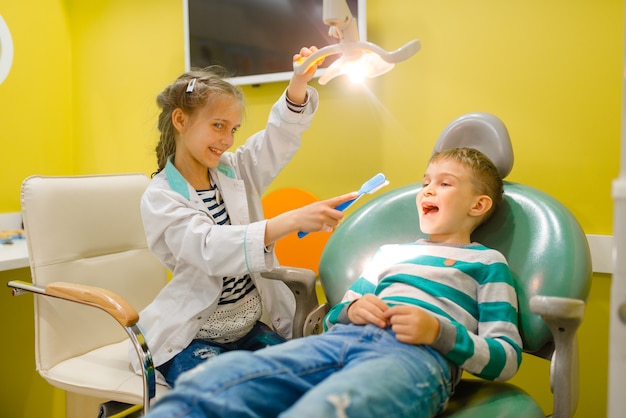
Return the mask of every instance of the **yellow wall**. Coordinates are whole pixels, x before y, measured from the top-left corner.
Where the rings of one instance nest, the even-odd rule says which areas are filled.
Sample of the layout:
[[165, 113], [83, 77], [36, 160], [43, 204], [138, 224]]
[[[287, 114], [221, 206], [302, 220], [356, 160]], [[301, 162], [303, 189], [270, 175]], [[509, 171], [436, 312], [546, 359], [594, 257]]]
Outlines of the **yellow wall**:
[[0, 132], [2, 168], [0, 172], [0, 212], [19, 211], [19, 189], [22, 179], [33, 173], [51, 174], [73, 170], [74, 155], [71, 125], [71, 100], [72, 84], [70, 36], [67, 26], [67, 17], [64, 4], [58, 1], [44, 1], [28, 0], [24, 1], [0, 0], [0, 11], [12, 34], [14, 49], [13, 66], [4, 83], [0, 85]]
[[[368, 0], [369, 39], [391, 50], [416, 37], [422, 40], [422, 51], [386, 75], [368, 83], [368, 89], [359, 89], [340, 79], [320, 87], [321, 107], [311, 129], [305, 134], [303, 148], [271, 188], [302, 187], [323, 198], [357, 188], [373, 172], [384, 171], [394, 187], [419, 180], [437, 136], [454, 117], [467, 112], [486, 111], [499, 115], [510, 129], [517, 161], [508, 180], [530, 184], [557, 197], [573, 211], [588, 234], [611, 234], [613, 213], [610, 186], [618, 172], [623, 44], [623, 2], [615, 0], [569, 0], [510, 2], [498, 1]], [[156, 143], [156, 94], [183, 70], [182, 0], [0, 0], [0, 12], [12, 32], [15, 52], [13, 69], [0, 88], [0, 131], [3, 168], [0, 172], [0, 212], [19, 211], [19, 185], [30, 174], [75, 174], [132, 171], [153, 172], [155, 167], [152, 149]], [[33, 371], [30, 296], [14, 299], [0, 291], [3, 335], [12, 342], [0, 348], [5, 374], [12, 377], [15, 389], [0, 391], [0, 409], [10, 417], [60, 417], [64, 400]], [[605, 416], [610, 275], [595, 275], [581, 335], [581, 399], [577, 417]], [[287, 83], [245, 87], [248, 114], [239, 141], [263, 126], [267, 112]], [[534, 375], [547, 375], [547, 366], [525, 357], [526, 366], [514, 380], [539, 400], [546, 413], [552, 408], [547, 383]], [[27, 275], [26, 268], [15, 272], [0, 272], [0, 282]]]
[[[624, 3], [616, 0], [532, 1], [518, 2], [453, 0], [444, 2], [431, 1], [401, 2], [415, 5], [408, 14], [399, 7], [387, 8], [384, 1], [370, 1], [368, 10], [371, 16], [387, 15], [386, 19], [397, 23], [380, 29], [381, 42], [391, 47], [412, 36], [421, 38], [424, 50], [410, 63], [400, 65], [392, 75], [386, 77], [379, 96], [399, 125], [396, 130], [382, 129], [386, 157], [384, 166], [394, 178], [411, 179], [404, 169], [418, 160], [417, 171], [421, 170], [432, 144], [447, 123], [456, 116], [470, 111], [487, 111], [498, 115], [507, 125], [512, 138], [516, 161], [509, 180], [527, 183], [554, 195], [573, 211], [587, 233], [612, 234], [612, 202], [610, 192], [611, 180], [617, 176], [620, 128]], [[399, 149], [407, 150], [398, 160]], [[583, 193], [593, 190], [592, 198]]]

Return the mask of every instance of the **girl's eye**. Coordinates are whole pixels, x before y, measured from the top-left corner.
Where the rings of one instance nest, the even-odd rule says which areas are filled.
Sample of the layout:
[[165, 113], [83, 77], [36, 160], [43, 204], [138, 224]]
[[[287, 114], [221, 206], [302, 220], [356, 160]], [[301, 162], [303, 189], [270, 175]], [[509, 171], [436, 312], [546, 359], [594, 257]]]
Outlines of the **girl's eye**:
[[214, 127], [219, 130], [223, 129], [224, 125], [223, 123], [214, 123]]
[[231, 131], [232, 134], [234, 135], [238, 130], [238, 128], [233, 128]]

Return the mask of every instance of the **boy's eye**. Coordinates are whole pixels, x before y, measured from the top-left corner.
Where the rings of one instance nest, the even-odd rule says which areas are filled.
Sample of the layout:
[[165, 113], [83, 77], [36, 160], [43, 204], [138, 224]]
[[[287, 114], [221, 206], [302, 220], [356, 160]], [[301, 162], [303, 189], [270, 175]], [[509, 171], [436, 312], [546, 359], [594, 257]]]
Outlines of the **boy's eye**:
[[214, 123], [214, 127], [217, 129], [222, 129], [224, 125], [221, 123]]
[[231, 130], [232, 134], [235, 134], [238, 130], [238, 128], [236, 127]]

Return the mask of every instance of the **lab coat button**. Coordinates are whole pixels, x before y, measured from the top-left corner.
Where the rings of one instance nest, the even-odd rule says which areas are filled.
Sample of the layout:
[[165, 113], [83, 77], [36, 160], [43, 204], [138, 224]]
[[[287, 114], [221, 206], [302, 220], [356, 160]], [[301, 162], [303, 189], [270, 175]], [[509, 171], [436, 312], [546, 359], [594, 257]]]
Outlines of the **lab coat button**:
[[197, 320], [201, 320], [202, 318], [203, 317], [199, 316], [198, 315]]
[[171, 353], [173, 350], [170, 346], [167, 350], [167, 351]]

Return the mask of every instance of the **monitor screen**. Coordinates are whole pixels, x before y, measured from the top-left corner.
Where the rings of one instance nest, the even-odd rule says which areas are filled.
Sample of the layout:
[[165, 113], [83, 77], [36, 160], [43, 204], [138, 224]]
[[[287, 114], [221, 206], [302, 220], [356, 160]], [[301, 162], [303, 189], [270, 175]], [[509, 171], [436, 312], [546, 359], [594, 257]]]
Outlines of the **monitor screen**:
[[[301, 47], [314, 45], [320, 48], [339, 41], [327, 35], [329, 27], [323, 22], [323, 0], [183, 0], [185, 24], [185, 51], [186, 69], [202, 67], [216, 64], [224, 67], [234, 76], [229, 80], [235, 84], [257, 84], [288, 80], [291, 76], [293, 70], [292, 57]], [[347, 0], [348, 6], [356, 19], [361, 40], [366, 40], [365, 0]], [[337, 56], [327, 57], [317, 75], [321, 75], [323, 71]]]

